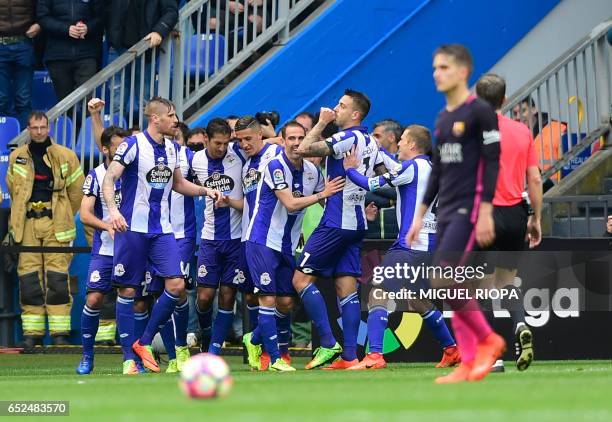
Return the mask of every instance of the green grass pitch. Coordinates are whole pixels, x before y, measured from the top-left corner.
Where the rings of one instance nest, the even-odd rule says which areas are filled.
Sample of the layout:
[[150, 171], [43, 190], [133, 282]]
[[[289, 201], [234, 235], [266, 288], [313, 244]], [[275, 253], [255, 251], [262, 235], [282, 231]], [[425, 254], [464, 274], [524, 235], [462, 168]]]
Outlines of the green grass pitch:
[[[251, 373], [238, 357], [228, 358], [234, 379], [234, 388], [229, 397], [221, 400], [200, 401], [187, 399], [177, 387], [178, 375], [148, 374], [136, 376], [120, 376], [120, 357], [116, 355], [97, 355], [95, 373], [89, 376], [76, 376], [75, 371], [79, 355], [39, 355], [0, 355], [0, 400], [68, 400], [70, 404], [70, 417], [77, 420], [150, 421], [200, 420], [211, 421], [339, 421], [491, 421], [510, 420], [515, 421], [612, 420], [612, 363], [608, 361], [573, 361], [537, 362], [526, 372], [520, 373], [507, 361], [507, 373], [491, 374], [482, 382], [440, 386], [433, 383], [433, 378], [448, 371], [435, 369], [431, 363], [392, 364], [387, 370], [354, 372], [308, 371], [302, 370], [295, 373]], [[295, 359], [296, 367], [302, 367], [306, 359]]]

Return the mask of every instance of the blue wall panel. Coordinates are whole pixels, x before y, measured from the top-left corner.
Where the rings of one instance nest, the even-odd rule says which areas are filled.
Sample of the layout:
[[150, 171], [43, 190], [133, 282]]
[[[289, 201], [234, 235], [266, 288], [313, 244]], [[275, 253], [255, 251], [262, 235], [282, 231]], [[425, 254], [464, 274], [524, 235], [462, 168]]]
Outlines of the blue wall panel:
[[362, 90], [372, 99], [373, 107], [366, 123], [370, 124], [382, 118], [393, 117], [405, 124], [420, 123], [431, 127], [444, 100], [435, 91], [431, 73], [431, 54], [439, 44], [458, 42], [467, 45], [473, 52], [475, 59], [475, 71], [473, 79], [490, 68], [553, 8], [560, 0], [540, 0], [536, 2], [525, 0], [374, 0], [365, 1], [339, 0], [294, 39], [280, 52], [251, 75], [228, 95], [197, 120], [192, 126], [203, 125], [213, 116], [254, 113], [259, 110], [280, 110], [282, 120], [286, 120], [303, 110], [316, 111], [322, 105], [333, 106], [346, 87]]

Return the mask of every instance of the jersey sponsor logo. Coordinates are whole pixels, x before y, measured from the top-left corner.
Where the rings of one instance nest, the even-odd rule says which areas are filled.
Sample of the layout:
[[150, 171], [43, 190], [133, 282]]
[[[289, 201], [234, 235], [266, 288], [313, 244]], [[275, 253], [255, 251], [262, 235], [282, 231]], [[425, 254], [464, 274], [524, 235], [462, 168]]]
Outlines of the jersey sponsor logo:
[[249, 168], [245, 175], [243, 177], [243, 191], [245, 195], [255, 190], [259, 181], [261, 177], [261, 173], [255, 168]]
[[207, 269], [205, 265], [200, 265], [198, 269], [198, 277], [200, 277], [201, 278], [206, 276], [208, 272], [207, 273]]
[[440, 157], [441, 163], [445, 164], [458, 163], [462, 163], [463, 161], [462, 144], [458, 143], [444, 143], [439, 147]]
[[172, 170], [168, 167], [166, 165], [164, 161], [164, 157], [159, 157], [157, 165], [148, 172], [146, 176], [146, 180], [153, 189], [164, 189], [172, 177]]
[[83, 186], [83, 191], [87, 193], [90, 193], [92, 184], [93, 182], [93, 178], [91, 174], [89, 174], [85, 179]]
[[98, 270], [93, 270], [90, 276], [90, 282], [94, 283], [99, 282], [101, 278], [100, 274]]
[[265, 272], [261, 274], [260, 279], [260, 284], [266, 286], [270, 284], [271, 282], [271, 278], [269, 274], [270, 273]]
[[218, 172], [215, 172], [207, 178], [204, 182], [204, 186], [210, 189], [217, 190], [224, 194], [229, 194], [233, 190], [235, 185], [234, 180], [230, 177], [226, 175], [222, 174]]
[[352, 193], [346, 198], [345, 199], [346, 201], [354, 204], [358, 204], [364, 201], [365, 199], [365, 193], [354, 192], [356, 193]]
[[462, 121], [457, 121], [453, 123], [452, 132], [455, 137], [459, 137], [463, 135], [465, 131], [465, 123]]
[[242, 270], [236, 269], [235, 270], [235, 274], [236, 274], [233, 279], [233, 284], [242, 284], [244, 283], [246, 279]]
[[313, 182], [315, 180], [315, 176], [314, 174], [310, 172], [306, 172], [304, 175], [304, 176], [308, 182]]
[[114, 269], [114, 275], [121, 277], [122, 276], [125, 274], [125, 270], [123, 265], [124, 264], [120, 263], [116, 265]]
[[16, 164], [25, 165], [27, 164], [27, 158], [21, 157], [17, 157], [15, 161]]

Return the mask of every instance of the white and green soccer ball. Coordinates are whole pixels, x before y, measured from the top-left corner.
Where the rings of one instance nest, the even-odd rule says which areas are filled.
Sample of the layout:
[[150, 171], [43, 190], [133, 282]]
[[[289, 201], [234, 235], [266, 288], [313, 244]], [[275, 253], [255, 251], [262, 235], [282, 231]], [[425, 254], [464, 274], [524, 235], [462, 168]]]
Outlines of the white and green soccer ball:
[[225, 361], [219, 356], [207, 353], [202, 353], [193, 356], [187, 361], [181, 373], [180, 386], [187, 396], [191, 398], [206, 399], [224, 397], [231, 391], [233, 380], [230, 374], [229, 368]]

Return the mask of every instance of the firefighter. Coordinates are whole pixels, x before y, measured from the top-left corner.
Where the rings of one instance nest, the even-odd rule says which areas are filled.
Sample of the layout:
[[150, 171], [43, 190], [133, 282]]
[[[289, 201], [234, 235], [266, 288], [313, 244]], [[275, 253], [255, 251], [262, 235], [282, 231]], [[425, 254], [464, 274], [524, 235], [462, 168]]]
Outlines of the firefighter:
[[[28, 118], [28, 130], [31, 140], [11, 153], [6, 179], [11, 199], [11, 211], [9, 228], [16, 242], [24, 246], [51, 247], [68, 247], [76, 236], [74, 217], [80, 206], [84, 176], [78, 159], [74, 152], [53, 142], [49, 135], [49, 120], [43, 112], [33, 111]], [[23, 346], [29, 348], [41, 343], [45, 332], [45, 316], [48, 316], [49, 330], [55, 345], [67, 345], [71, 326], [70, 315], [72, 303], [69, 284], [68, 270], [72, 255], [68, 253], [25, 252], [20, 254], [17, 268], [22, 312], [21, 316], [24, 337]]]

